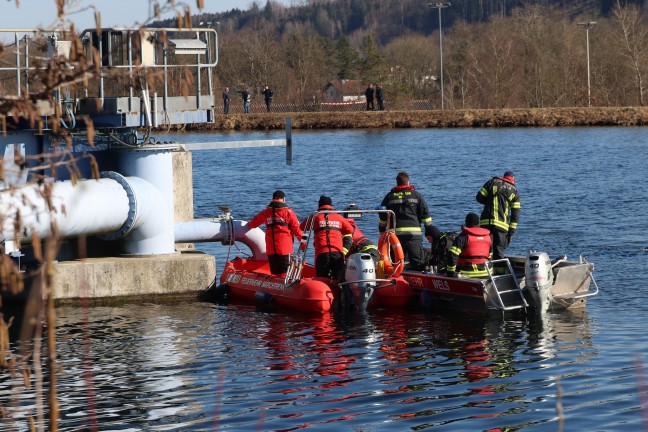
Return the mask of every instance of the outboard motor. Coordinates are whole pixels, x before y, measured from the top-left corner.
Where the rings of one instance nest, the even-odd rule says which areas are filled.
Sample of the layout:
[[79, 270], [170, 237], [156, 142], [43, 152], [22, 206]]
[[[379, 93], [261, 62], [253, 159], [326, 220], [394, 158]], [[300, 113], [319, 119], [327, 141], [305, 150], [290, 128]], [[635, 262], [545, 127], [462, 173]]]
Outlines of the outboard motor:
[[342, 297], [342, 306], [347, 307], [352, 305], [361, 310], [366, 309], [376, 286], [376, 274], [375, 263], [370, 254], [364, 253], [356, 253], [347, 258], [345, 266], [344, 281], [340, 284]]
[[527, 296], [530, 304], [543, 313], [548, 310], [551, 302], [551, 289], [554, 279], [551, 261], [548, 255], [544, 252], [530, 251], [525, 262], [525, 284]]

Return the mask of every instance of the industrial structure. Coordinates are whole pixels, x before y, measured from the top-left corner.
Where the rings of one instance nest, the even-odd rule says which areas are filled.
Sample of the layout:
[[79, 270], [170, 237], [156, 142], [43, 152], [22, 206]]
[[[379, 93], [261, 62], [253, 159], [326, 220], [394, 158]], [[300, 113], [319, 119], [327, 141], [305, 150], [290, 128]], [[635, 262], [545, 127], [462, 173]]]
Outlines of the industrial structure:
[[0, 74], [10, 88], [14, 82], [16, 101], [40, 90], [36, 77], [56, 65], [59, 69], [77, 72], [75, 62], [66, 59], [83, 59], [96, 74], [80, 95], [74, 85], [62, 85], [52, 89], [53, 97], [37, 102], [37, 120], [25, 112], [10, 112], [4, 117], [7, 131], [0, 139], [0, 153], [4, 175], [0, 180], [0, 237], [5, 253], [11, 256], [22, 270], [28, 270], [34, 259], [33, 241], [41, 241], [54, 234], [62, 241], [55, 264], [54, 299], [66, 299], [194, 293], [208, 287], [216, 278], [215, 257], [195, 251], [191, 243], [198, 241], [245, 241], [248, 236], [263, 235], [260, 229], [249, 231], [243, 222], [229, 220], [229, 214], [218, 220], [193, 220], [192, 155], [183, 144], [156, 142], [151, 136], [151, 129], [165, 125], [214, 122], [212, 72], [218, 61], [217, 33], [211, 28], [189, 29], [154, 28], [146, 29], [110, 28], [99, 30], [87, 30], [78, 35], [55, 31], [42, 32], [31, 29], [1, 29], [0, 37], [11, 37], [13, 43], [5, 44], [4, 59]]

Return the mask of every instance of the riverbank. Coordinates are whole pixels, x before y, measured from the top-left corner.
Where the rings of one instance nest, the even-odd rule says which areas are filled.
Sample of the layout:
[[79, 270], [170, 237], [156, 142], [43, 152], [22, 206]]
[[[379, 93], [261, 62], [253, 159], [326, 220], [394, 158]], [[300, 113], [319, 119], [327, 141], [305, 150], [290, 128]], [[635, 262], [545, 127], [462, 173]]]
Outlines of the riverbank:
[[227, 115], [217, 114], [214, 124], [201, 124], [183, 125], [177, 129], [197, 131], [220, 130], [271, 130], [284, 129], [286, 116], [291, 118], [293, 129], [341, 129], [374, 128], [386, 129], [395, 128], [480, 128], [503, 127], [567, 127], [590, 126], [648, 126], [648, 107], [586, 107], [580, 108], [499, 109], [467, 110], [384, 111], [268, 113], [232, 114]]

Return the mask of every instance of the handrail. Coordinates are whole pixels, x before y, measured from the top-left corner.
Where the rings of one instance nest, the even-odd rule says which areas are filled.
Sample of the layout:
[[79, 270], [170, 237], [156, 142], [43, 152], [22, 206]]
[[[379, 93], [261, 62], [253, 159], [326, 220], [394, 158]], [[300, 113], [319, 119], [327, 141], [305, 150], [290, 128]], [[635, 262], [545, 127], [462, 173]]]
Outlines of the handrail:
[[589, 291], [588, 289], [588, 292], [582, 294], [578, 294], [570, 297], [572, 299], [578, 299], [590, 297], [598, 294], [599, 292], [599, 288], [595, 280], [591, 271], [590, 272], [589, 270], [588, 275], [591, 279], [595, 287], [595, 291]]

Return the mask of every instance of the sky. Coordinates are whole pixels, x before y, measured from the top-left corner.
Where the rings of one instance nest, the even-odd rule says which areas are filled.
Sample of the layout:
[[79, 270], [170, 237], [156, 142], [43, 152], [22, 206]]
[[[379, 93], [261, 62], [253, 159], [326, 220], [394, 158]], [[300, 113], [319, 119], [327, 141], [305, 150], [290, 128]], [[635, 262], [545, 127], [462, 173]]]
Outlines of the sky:
[[[95, 27], [94, 12], [92, 5], [101, 13], [101, 27], [115, 27], [120, 26], [131, 27], [144, 23], [149, 16], [150, 0], [67, 0], [67, 3], [73, 3], [77, 5], [78, 13], [67, 15], [68, 20], [74, 24], [77, 30]], [[56, 0], [18, 0], [19, 7], [16, 6], [17, 0], [0, 0], [0, 28], [25, 28], [52, 27], [56, 22]], [[193, 15], [201, 12], [210, 13], [221, 12], [237, 8], [243, 10], [248, 9], [254, 0], [203, 0], [204, 10], [198, 11], [196, 0], [174, 0], [175, 5], [189, 4]], [[277, 0], [280, 4], [288, 5], [296, 3], [292, 0]], [[267, 0], [256, 0], [259, 5], [264, 6]], [[163, 18], [175, 17], [175, 13], [167, 13]], [[163, 0], [157, 0], [161, 4], [166, 2]]]

